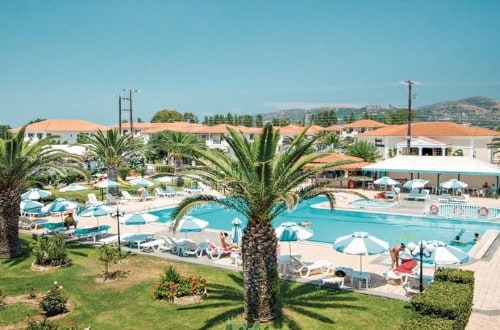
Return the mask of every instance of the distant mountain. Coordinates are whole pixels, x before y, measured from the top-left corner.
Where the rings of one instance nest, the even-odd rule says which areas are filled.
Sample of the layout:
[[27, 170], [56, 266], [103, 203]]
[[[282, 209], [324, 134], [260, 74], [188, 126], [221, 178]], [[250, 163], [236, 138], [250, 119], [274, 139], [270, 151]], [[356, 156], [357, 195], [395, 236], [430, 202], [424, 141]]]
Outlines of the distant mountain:
[[500, 123], [500, 101], [478, 96], [455, 101], [448, 101], [437, 103], [433, 105], [418, 108], [418, 118], [424, 121], [449, 121], [461, 123], [469, 123], [475, 126], [492, 127], [497, 127]]
[[[447, 121], [467, 124], [484, 127], [493, 128], [500, 126], [500, 101], [483, 97], [478, 96], [454, 101], [447, 101], [420, 107], [414, 109], [418, 121]], [[262, 114], [265, 121], [270, 121], [274, 118], [288, 118], [292, 123], [303, 122], [311, 114], [331, 110], [335, 110], [339, 119], [350, 116], [352, 113], [359, 119], [366, 112], [378, 118], [382, 118], [386, 113], [398, 109], [390, 105], [385, 106], [381, 105], [371, 105], [359, 108], [349, 107], [325, 107], [306, 110], [307, 109], [291, 109]]]

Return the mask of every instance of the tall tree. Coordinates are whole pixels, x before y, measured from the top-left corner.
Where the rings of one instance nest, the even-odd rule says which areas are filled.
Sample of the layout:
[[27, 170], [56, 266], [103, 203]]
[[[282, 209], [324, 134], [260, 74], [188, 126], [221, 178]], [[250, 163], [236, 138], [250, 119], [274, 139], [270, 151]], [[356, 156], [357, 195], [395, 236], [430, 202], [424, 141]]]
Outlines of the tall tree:
[[161, 110], [156, 113], [155, 114], [151, 120], [152, 123], [167, 122], [169, 122], [182, 121], [183, 117], [181, 113], [175, 110], [174, 110], [165, 109]]
[[[124, 157], [137, 150], [142, 146], [142, 141], [133, 137], [132, 134], [120, 135], [117, 129], [113, 129], [105, 132], [99, 130], [91, 136], [87, 138], [86, 144], [90, 154], [94, 156], [105, 164], [107, 169], [107, 176], [109, 180], [117, 181], [118, 174], [117, 173], [118, 166], [124, 162]], [[117, 193], [117, 188], [110, 188], [109, 191], [113, 194]]]
[[73, 171], [86, 176], [86, 174], [81, 166], [80, 156], [49, 147], [59, 138], [56, 136], [49, 136], [31, 144], [24, 140], [25, 128], [24, 126], [16, 135], [9, 134], [5, 138], [0, 138], [0, 258], [11, 258], [19, 256], [21, 252], [19, 243], [18, 228], [21, 194], [25, 191], [27, 179], [34, 175], [43, 171], [50, 170], [65, 176], [68, 171]]
[[346, 154], [350, 156], [360, 157], [364, 159], [369, 162], [374, 162], [383, 156], [378, 152], [376, 145], [372, 143], [365, 141], [359, 140], [349, 145], [348, 145]]
[[155, 134], [148, 144], [153, 150], [163, 155], [168, 159], [169, 163], [173, 163], [175, 173], [182, 164], [184, 159], [194, 159], [195, 157], [193, 150], [196, 148], [201, 149], [205, 148], [205, 143], [196, 136], [190, 133], [169, 131], [166, 131]]
[[314, 197], [321, 194], [326, 194], [332, 208], [334, 204], [334, 195], [325, 187], [326, 183], [314, 183], [308, 186], [301, 186], [305, 180], [316, 173], [334, 165], [329, 163], [316, 168], [304, 169], [305, 165], [322, 155], [317, 153], [309, 153], [316, 138], [306, 139], [306, 129], [293, 140], [291, 147], [282, 153], [277, 153], [277, 148], [280, 138], [279, 132], [267, 124], [260, 135], [255, 136], [253, 144], [246, 140], [243, 134], [230, 129], [225, 139], [232, 149], [235, 157], [211, 150], [195, 150], [204, 167], [197, 172], [205, 182], [226, 195], [229, 198], [221, 199], [211, 195], [197, 195], [182, 201], [174, 211], [172, 216], [176, 219], [174, 230], [176, 229], [180, 219], [199, 204], [215, 203], [240, 212], [249, 220], [242, 239], [243, 279], [245, 306], [245, 317], [249, 322], [273, 320], [277, 316], [278, 308], [277, 298], [278, 276], [276, 248], [278, 242], [271, 222], [282, 212], [293, 209], [300, 200]]

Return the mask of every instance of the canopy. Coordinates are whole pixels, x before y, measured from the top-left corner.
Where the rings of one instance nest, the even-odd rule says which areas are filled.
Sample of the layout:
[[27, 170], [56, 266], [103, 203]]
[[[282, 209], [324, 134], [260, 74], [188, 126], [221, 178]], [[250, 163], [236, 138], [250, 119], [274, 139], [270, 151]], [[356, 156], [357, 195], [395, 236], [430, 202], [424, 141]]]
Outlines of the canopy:
[[411, 172], [418, 173], [427, 173], [480, 175], [495, 176], [500, 177], [500, 166], [495, 165], [472, 157], [446, 156], [413, 156], [401, 155], [361, 168], [365, 171], [378, 172], [384, 171], [389, 172], [402, 172], [407, 173]]

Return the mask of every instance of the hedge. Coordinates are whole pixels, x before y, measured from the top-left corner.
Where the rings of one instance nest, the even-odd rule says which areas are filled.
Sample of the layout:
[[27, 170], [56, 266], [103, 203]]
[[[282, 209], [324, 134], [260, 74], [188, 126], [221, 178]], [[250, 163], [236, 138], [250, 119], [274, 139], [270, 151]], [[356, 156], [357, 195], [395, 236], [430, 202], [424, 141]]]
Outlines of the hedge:
[[400, 329], [451, 329], [456, 330], [465, 329], [472, 310], [474, 279], [474, 273], [471, 271], [450, 268], [448, 269], [439, 269], [435, 271], [433, 282], [426, 291], [417, 295], [413, 296], [410, 303], [414, 312], [404, 320]]

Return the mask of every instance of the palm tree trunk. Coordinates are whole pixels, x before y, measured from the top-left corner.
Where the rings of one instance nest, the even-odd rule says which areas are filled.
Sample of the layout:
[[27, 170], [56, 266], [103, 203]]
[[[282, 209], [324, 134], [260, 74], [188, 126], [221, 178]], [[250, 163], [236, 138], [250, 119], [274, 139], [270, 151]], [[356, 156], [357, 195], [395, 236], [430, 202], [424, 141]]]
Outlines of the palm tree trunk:
[[19, 192], [6, 190], [8, 191], [0, 191], [0, 259], [9, 259], [21, 255], [21, 252], [18, 231], [20, 208], [20, 197]]
[[274, 229], [270, 223], [261, 224], [249, 221], [242, 239], [243, 279], [245, 306], [244, 317], [248, 322], [253, 323], [257, 321], [262, 322], [267, 322], [276, 318], [277, 314], [277, 300], [278, 274], [276, 253], [277, 241], [275, 234]]
[[[113, 181], [118, 182], [117, 177], [117, 166], [115, 165], [108, 165], [107, 172], [107, 174], [108, 180], [112, 180]], [[109, 193], [114, 196], [118, 195], [118, 187], [109, 187], [108, 190]]]

